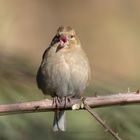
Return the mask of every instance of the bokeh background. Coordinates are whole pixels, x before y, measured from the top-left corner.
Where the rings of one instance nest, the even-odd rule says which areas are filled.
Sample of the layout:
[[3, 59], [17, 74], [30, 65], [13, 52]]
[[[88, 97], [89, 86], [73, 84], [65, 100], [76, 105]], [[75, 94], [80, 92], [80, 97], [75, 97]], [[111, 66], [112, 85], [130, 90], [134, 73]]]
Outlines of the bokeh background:
[[[0, 0], [0, 103], [9, 103], [25, 101], [38, 100], [44, 98], [43, 94], [41, 92], [37, 87], [35, 78], [38, 67], [41, 61], [41, 57], [44, 51], [50, 42], [59, 25], [70, 25], [75, 29], [89, 58], [92, 70], [92, 77], [91, 82], [85, 93], [88, 95], [117, 93], [122, 92], [127, 92], [128, 88], [132, 91], [136, 91], [140, 87], [139, 82], [140, 84], [140, 0], [72, 0], [69, 1], [63, 0]], [[53, 113], [41, 113], [0, 116], [0, 140], [46, 140], [60, 140], [64, 139], [71, 140], [88, 140], [92, 139], [97, 140], [114, 140], [111, 136], [105, 132], [103, 128], [85, 111], [67, 111], [67, 131], [64, 133], [53, 133], [51, 129], [53, 118]], [[140, 136], [140, 112], [139, 105], [130, 106], [112, 107], [101, 108], [96, 110], [121, 137], [126, 140], [139, 140]]]

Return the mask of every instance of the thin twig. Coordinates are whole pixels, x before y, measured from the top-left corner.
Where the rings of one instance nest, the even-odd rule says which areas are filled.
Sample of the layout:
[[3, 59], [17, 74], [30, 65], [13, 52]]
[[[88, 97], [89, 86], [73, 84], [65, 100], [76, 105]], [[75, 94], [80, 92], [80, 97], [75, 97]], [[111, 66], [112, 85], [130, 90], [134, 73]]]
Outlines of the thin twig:
[[99, 113], [95, 112], [92, 108], [91, 109], [87, 103], [86, 104], [84, 100], [86, 99], [83, 99], [83, 103], [85, 108], [97, 121], [105, 128], [106, 132], [110, 133], [116, 140], [123, 140], [119, 137], [118, 133], [115, 133], [105, 122], [98, 114]]

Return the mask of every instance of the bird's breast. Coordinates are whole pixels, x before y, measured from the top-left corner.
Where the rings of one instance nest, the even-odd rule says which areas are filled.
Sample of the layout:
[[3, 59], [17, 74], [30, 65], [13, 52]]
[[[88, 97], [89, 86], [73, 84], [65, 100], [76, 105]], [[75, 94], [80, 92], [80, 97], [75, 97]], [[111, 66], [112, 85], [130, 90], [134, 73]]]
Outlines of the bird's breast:
[[53, 96], [55, 96], [54, 94], [61, 97], [66, 96], [74, 96], [82, 93], [86, 86], [87, 86], [89, 75], [88, 70], [89, 68], [87, 60], [84, 55], [80, 54], [70, 53], [66, 53], [68, 54], [58, 54], [52, 57], [48, 58], [45, 64], [45, 72], [44, 70], [46, 86], [47, 91], [49, 89], [50, 94]]

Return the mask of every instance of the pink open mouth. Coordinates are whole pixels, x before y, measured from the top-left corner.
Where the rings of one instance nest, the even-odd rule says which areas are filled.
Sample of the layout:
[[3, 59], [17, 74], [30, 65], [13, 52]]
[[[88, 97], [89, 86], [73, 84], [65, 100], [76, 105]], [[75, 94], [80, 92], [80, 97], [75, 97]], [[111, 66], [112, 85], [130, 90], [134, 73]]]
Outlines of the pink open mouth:
[[59, 38], [59, 44], [56, 50], [56, 52], [57, 52], [66, 46], [65, 45], [65, 44], [68, 40], [67, 36], [63, 35], [62, 34]]
[[61, 46], [65, 46], [64, 45], [67, 41], [68, 40], [66, 36], [62, 35], [61, 35], [59, 39], [59, 42]]

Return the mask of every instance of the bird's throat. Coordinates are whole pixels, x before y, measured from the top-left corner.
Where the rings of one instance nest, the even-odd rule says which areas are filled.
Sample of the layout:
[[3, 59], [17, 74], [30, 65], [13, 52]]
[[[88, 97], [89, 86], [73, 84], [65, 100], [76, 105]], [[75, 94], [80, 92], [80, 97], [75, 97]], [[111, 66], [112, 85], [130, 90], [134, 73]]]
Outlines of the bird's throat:
[[63, 48], [64, 48], [64, 45], [60, 45], [60, 43], [56, 49], [56, 53], [57, 52]]

